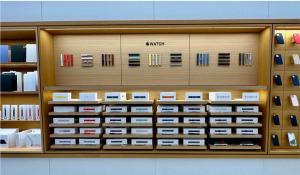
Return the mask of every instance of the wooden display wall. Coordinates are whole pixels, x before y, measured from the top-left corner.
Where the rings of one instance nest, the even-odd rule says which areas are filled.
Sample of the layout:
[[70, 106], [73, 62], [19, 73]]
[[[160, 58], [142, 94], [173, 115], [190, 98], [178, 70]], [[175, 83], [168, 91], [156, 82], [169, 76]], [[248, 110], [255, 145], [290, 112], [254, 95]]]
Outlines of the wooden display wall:
[[[260, 37], [259, 33], [203, 33], [201, 34], [115, 34], [63, 35], [53, 35], [55, 71], [55, 82], [57, 86], [66, 85], [258, 85], [258, 79], [259, 45]], [[61, 67], [60, 54], [73, 54], [74, 62], [74, 67]], [[81, 54], [89, 53], [93, 54], [94, 63], [93, 67], [81, 67]], [[252, 66], [239, 65], [239, 53], [252, 53]], [[128, 66], [128, 53], [140, 53], [140, 66]], [[182, 53], [182, 66], [170, 66], [170, 53]], [[196, 65], [196, 53], [209, 53], [209, 65]], [[230, 66], [218, 66], [218, 53], [230, 53]], [[149, 54], [161, 54], [162, 66], [149, 66]], [[101, 54], [114, 54], [114, 66], [102, 66], [102, 61]], [[147, 46], [145, 42], [163, 42], [165, 45]]]

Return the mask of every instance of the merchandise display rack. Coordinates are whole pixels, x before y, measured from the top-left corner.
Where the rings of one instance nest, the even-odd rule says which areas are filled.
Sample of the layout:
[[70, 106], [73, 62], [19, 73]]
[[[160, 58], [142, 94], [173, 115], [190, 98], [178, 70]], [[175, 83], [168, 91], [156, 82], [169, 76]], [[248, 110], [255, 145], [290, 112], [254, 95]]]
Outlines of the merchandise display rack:
[[[300, 152], [300, 136], [299, 127], [290, 127], [286, 116], [296, 115], [299, 123], [300, 108], [290, 106], [288, 96], [294, 94], [300, 99], [299, 87], [293, 87], [288, 77], [293, 74], [300, 76], [300, 68], [290, 62], [291, 54], [299, 54], [300, 45], [293, 44], [291, 33], [300, 33], [299, 20], [214, 20], [210, 21], [169, 21], [141, 22], [129, 21], [124, 23], [112, 22], [99, 22], [3, 23], [1, 33], [1, 45], [37, 43], [38, 51], [38, 63], [0, 63], [1, 71], [17, 70], [23, 72], [38, 70], [39, 74], [39, 92], [1, 92], [1, 99], [3, 104], [24, 104], [25, 99], [31, 103], [40, 104], [41, 114], [41, 121], [1, 121], [1, 128], [19, 128], [20, 131], [33, 128], [42, 128], [42, 148], [38, 149], [20, 148], [13, 147], [0, 149], [1, 157], [100, 157], [133, 158], [137, 157], [160, 158], [289, 158], [299, 158]], [[225, 113], [204, 112], [199, 114], [186, 112], [168, 113], [156, 112], [157, 105], [226, 105], [235, 106], [252, 105], [259, 106], [259, 112], [251, 113], [241, 113], [237, 112]], [[53, 113], [53, 106], [77, 106], [79, 105], [149, 105], [153, 106], [153, 111], [148, 113], [110, 113], [105, 111], [97, 113]], [[79, 92], [96, 92], [99, 99], [105, 99], [105, 92], [126, 92], [128, 100], [133, 92], [149, 92], [150, 101], [135, 102], [130, 100], [114, 102], [110, 102], [102, 100], [85, 102], [77, 100], [67, 101], [53, 101], [52, 96], [53, 92], [72, 92], [72, 99], [79, 99]], [[53, 124], [53, 117], [68, 117], [127, 117], [127, 123], [117, 124], [103, 122], [99, 124]], [[242, 92], [259, 92], [260, 97], [259, 101], [209, 101], [208, 92], [231, 92], [232, 99], [241, 98]], [[147, 128], [153, 127], [153, 135], [134, 135], [129, 132], [124, 135], [109, 135], [105, 133], [105, 127], [120, 127], [128, 128], [136, 127]], [[258, 128], [258, 135], [239, 135], [234, 132], [229, 135], [214, 135], [209, 133], [209, 127], [232, 128]], [[103, 127], [103, 133], [95, 135], [82, 135], [78, 134], [68, 135], [54, 134], [54, 128], [65, 128], [78, 128], [85, 127], [96, 128]], [[100, 145], [55, 145], [54, 138], [92, 138], [104, 138]], [[215, 124], [209, 122], [209, 116], [218, 117], [258, 117], [258, 123], [252, 124], [241, 124], [234, 122], [227, 124]], [[181, 131], [176, 135], [163, 135], [157, 134], [157, 128], [193, 128], [198, 127], [205, 128], [205, 135], [184, 135]], [[231, 139], [235, 140], [244, 139], [254, 141], [254, 146], [242, 146], [234, 142], [226, 146], [216, 146], [212, 144], [211, 139]], [[205, 146], [183, 146], [182, 138], [205, 138]], [[60, 54], [74, 54], [74, 67], [62, 67], [60, 63]], [[252, 66], [238, 65], [238, 53], [252, 53]], [[184, 101], [186, 92], [202, 92], [204, 101], [197, 102]], [[196, 57], [200, 47], [203, 53], [209, 53], [209, 65], [196, 65]], [[176, 92], [178, 101], [167, 102], [158, 100], [160, 92]], [[94, 58], [93, 67], [82, 67], [80, 54], [92, 53]], [[148, 54], [162, 54], [162, 66], [149, 66]], [[218, 53], [230, 53], [230, 67], [218, 66]], [[178, 146], [162, 146], [157, 144], [157, 139], [168, 139], [177, 137], [180, 141]], [[151, 138], [154, 144], [142, 146], [131, 145], [131, 138]], [[101, 54], [114, 54], [114, 66], [101, 66]], [[128, 144], [120, 146], [107, 145], [105, 139], [116, 138], [128, 138]], [[182, 53], [181, 66], [170, 67], [170, 53]], [[140, 66], [128, 66], [128, 53], [138, 53], [140, 57]], [[206, 119], [204, 124], [187, 124], [182, 121], [182, 117], [202, 117]], [[152, 124], [140, 124], [130, 123], [130, 117], [152, 117]], [[157, 123], [157, 117], [179, 117], [179, 123], [173, 124], [163, 124]], [[298, 146], [294, 147], [290, 146], [287, 137], [288, 132], [294, 132]], [[157, 47], [145, 46], [145, 41], [163, 41], [166, 45]], [[286, 40], [284, 45], [276, 44], [275, 34], [281, 32]], [[277, 87], [273, 79], [274, 75], [281, 75], [283, 86]], [[284, 65], [276, 65], [275, 54], [282, 54]], [[279, 136], [280, 147], [274, 147], [272, 138], [274, 134]], [[280, 95], [282, 107], [275, 106], [273, 96]], [[273, 115], [279, 115], [280, 126], [274, 125]], [[93, 38], [93, 42], [87, 45], [82, 43]], [[219, 40], [228, 41], [223, 43]]]

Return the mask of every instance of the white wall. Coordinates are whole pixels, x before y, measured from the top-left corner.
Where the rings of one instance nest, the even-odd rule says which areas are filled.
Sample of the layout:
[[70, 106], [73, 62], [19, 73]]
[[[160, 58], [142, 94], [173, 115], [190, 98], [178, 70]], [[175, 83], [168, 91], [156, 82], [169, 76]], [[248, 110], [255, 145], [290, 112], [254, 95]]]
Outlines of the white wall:
[[[159, 2], [157, 1], [135, 2], [47, 2], [33, 1], [35, 2], [0, 2], [1, 10], [1, 22], [51, 21], [81, 21], [104, 20], [184, 20], [207, 19], [300, 19], [300, 2], [203, 2]], [[80, 159], [16, 158], [1, 158], [1, 175], [78, 175], [89, 174], [96, 175], [100, 174], [119, 175], [181, 175], [185, 174], [192, 175], [236, 175], [283, 175], [285, 174], [300, 175], [300, 159]]]
[[208, 19], [300, 19], [300, 2], [298, 1], [287, 2], [257, 1], [245, 1], [241, 2], [235, 1], [231, 2], [221, 1], [216, 2], [212, 1], [198, 2], [193, 1], [187, 2], [179, 1], [173, 2], [167, 1], [143, 1], [145, 2], [137, 1], [125, 2], [111, 1], [113, 2], [105, 1], [99, 2], [95, 1], [85, 2], [80, 1], [72, 2], [44, 1], [20, 2], [16, 1], [10, 2], [1, 2], [1, 21], [6, 22], [44, 21], [83, 21], [106, 20], [185, 20]]
[[1, 175], [83, 175], [300, 175], [300, 159], [141, 159], [114, 159], [110, 158], [104, 159], [90, 159], [80, 158], [76, 159], [54, 158], [49, 159], [47, 158], [22, 158], [18, 159], [12, 158], [2, 158], [1, 171]]

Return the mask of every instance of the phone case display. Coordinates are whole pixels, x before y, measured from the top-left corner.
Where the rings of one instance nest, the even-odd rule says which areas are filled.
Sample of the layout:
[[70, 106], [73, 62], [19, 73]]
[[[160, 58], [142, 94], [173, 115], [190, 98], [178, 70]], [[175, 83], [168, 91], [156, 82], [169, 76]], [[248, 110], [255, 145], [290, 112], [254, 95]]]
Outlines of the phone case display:
[[299, 65], [300, 63], [299, 55], [297, 54], [292, 54], [293, 64]]
[[280, 75], [274, 75], [275, 82], [277, 86], [282, 86], [282, 82], [281, 77]]
[[293, 36], [293, 40], [295, 44], [300, 44], [300, 37], [299, 33], [294, 33]]
[[7, 63], [8, 61], [8, 47], [9, 49], [8, 45], [0, 45], [1, 49], [1, 63]]
[[275, 36], [276, 36], [277, 44], [284, 44], [284, 39], [282, 33], [276, 33]]
[[102, 54], [102, 66], [114, 66], [114, 54]]

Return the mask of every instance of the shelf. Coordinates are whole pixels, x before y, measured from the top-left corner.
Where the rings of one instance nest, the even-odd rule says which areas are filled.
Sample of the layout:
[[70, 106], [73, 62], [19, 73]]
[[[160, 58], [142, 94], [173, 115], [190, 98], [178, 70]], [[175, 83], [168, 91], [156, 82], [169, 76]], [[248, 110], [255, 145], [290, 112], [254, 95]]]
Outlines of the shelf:
[[98, 134], [83, 134], [78, 133], [74, 134], [50, 134], [50, 138], [100, 138], [103, 134], [104, 133]]
[[103, 112], [96, 112], [92, 113], [88, 112], [49, 112], [48, 114], [51, 116], [59, 116], [63, 115], [72, 116], [98, 116]]
[[108, 144], [104, 145], [103, 149], [153, 149], [153, 145], [146, 145], [140, 146], [128, 144], [126, 145], [121, 145], [117, 146], [113, 145], [106, 145]]
[[208, 104], [263, 104], [263, 101], [233, 101], [235, 100], [229, 101], [212, 101], [208, 100]]
[[269, 154], [275, 154], [273, 155], [278, 154], [276, 155], [280, 154], [283, 154], [288, 155], [295, 154], [299, 156], [300, 152], [300, 150], [298, 149], [282, 149], [278, 148], [280, 149], [270, 149]]
[[209, 126], [214, 127], [262, 127], [262, 124], [260, 123], [254, 123], [250, 124], [250, 123], [245, 124], [239, 123], [226, 123], [228, 124], [222, 123], [223, 124], [219, 123], [211, 123], [207, 122]]
[[44, 152], [42, 150], [42, 148], [30, 148], [24, 147], [18, 148], [15, 146], [8, 148], [0, 148], [0, 150], [1, 154], [6, 153], [31, 153], [29, 154], [34, 153], [40, 153]]
[[208, 114], [205, 112], [156, 112], [156, 115], [161, 116], [205, 116]]
[[62, 124], [53, 123], [49, 124], [49, 127], [58, 127], [56, 128], [63, 127], [87, 127], [85, 128], [94, 127], [101, 127], [102, 123], [90, 124], [78, 123]]
[[167, 104], [171, 105], [178, 104], [176, 105], [187, 104], [195, 104], [193, 105], [198, 104], [207, 104], [207, 101], [204, 100], [200, 101], [188, 101], [184, 100], [168, 101], [162, 101], [158, 100], [157, 99], [156, 104], [160, 105], [161, 104]]
[[153, 104], [153, 100], [147, 101], [136, 101], [129, 100], [125, 101], [103, 101], [102, 104], [111, 105], [116, 104], [120, 105], [118, 104], [125, 104], [123, 105], [127, 104], [129, 105], [132, 104], [139, 104], [143, 105], [148, 104], [152, 105]]
[[92, 104], [101, 104], [102, 102], [102, 100], [96, 101], [85, 101], [74, 100], [70, 101], [48, 101], [48, 104], [65, 104], [72, 105], [70, 104], [79, 105], [83, 104], [81, 105]]
[[250, 135], [246, 135], [238, 134], [234, 133], [226, 135], [217, 134], [216, 136], [216, 134], [212, 134], [208, 133], [208, 134], [210, 137], [211, 138], [262, 138], [262, 135], [260, 134]]
[[192, 150], [199, 149], [207, 149], [207, 146], [206, 145], [196, 146], [190, 146], [179, 144], [180, 145], [176, 145], [166, 146], [158, 145], [157, 144], [156, 149], [194, 149]]
[[40, 120], [0, 120], [0, 122], [40, 122]]
[[143, 85], [128, 85], [124, 86], [118, 85], [120, 86], [110, 85], [70, 85], [68, 86], [46, 86], [45, 85], [44, 90], [64, 90], [68, 91], [73, 90], [104, 90], [119, 91], [119, 92], [123, 90], [143, 90], [147, 89], [154, 90], [161, 90], [159, 91], [166, 90], [171, 90], [169, 89], [176, 90], [227, 90], [267, 90], [267, 86], [235, 86], [227, 85], [223, 86], [213, 85], [184, 85], [159, 85], [155, 86]]
[[0, 63], [0, 66], [3, 70], [3, 68], [12, 69], [23, 69], [34, 68], [36, 69], [37, 67], [37, 63], [21, 62], [12, 62], [8, 63]]
[[257, 145], [249, 146], [243, 146], [235, 144], [231, 144], [226, 146], [216, 146], [212, 144], [209, 144], [209, 148], [212, 150], [230, 150], [234, 149], [243, 150], [251, 150], [249, 149], [254, 150], [261, 149], [261, 146]]
[[205, 123], [201, 123], [197, 124], [193, 123], [192, 124], [188, 123], [184, 123], [180, 122], [179, 123], [169, 124], [156, 123], [156, 126], [159, 127], [207, 127], [207, 124]]
[[262, 115], [262, 112], [226, 112], [222, 113], [218, 112], [208, 112], [209, 115], [214, 116], [212, 115], [217, 116], [255, 116]]
[[166, 135], [158, 134], [157, 133], [156, 138], [207, 138], [207, 135], [205, 134], [195, 135], [191, 135], [180, 133], [178, 134], [170, 135]]
[[0, 95], [37, 95], [40, 93], [37, 91], [24, 91], [20, 92], [0, 92]]
[[134, 134], [128, 133], [126, 134], [105, 134], [104, 133], [103, 138], [153, 138], [153, 134]]
[[103, 125], [101, 126], [108, 127], [152, 127], [153, 125], [153, 123], [103, 123]]
[[105, 116], [151, 116], [153, 115], [153, 111], [151, 112], [103, 112], [102, 115]]
[[73, 144], [69, 145], [61, 145], [55, 144], [50, 146], [52, 147], [49, 148], [54, 149], [99, 149], [104, 145], [104, 141], [103, 143], [95, 145], [87, 145], [77, 144], [71, 145]]

